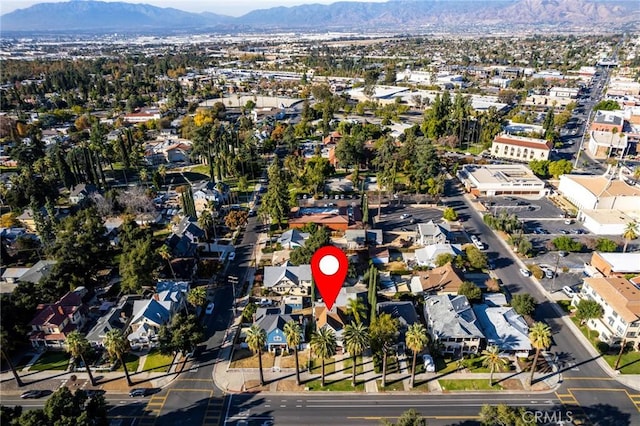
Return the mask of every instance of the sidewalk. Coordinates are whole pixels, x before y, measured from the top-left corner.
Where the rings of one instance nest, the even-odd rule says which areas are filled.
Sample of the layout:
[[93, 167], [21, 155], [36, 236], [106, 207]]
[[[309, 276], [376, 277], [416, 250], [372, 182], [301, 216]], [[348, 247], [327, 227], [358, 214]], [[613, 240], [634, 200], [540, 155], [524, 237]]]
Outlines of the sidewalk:
[[[573, 334], [582, 344], [585, 349], [595, 360], [598, 364], [608, 375], [624, 385], [640, 391], [640, 375], [623, 375], [616, 371], [606, 362], [578, 328], [567, 316], [565, 312], [555, 303], [552, 306], [565, 326], [570, 329]], [[548, 292], [536, 278], [532, 276], [531, 279], [535, 282], [539, 289], [549, 301], [555, 302], [553, 295]], [[526, 269], [525, 263], [517, 256], [513, 256], [520, 268]], [[464, 197], [469, 202], [472, 207], [479, 203], [474, 201], [465, 193]], [[503, 239], [497, 236], [501, 244], [509, 251], [512, 250]], [[475, 212], [481, 216], [481, 214], [477, 209]]]
[[86, 371], [68, 371], [58, 370], [19, 372], [20, 378], [26, 386], [18, 387], [13, 375], [10, 370], [0, 374], [0, 395], [18, 395], [27, 390], [36, 389], [54, 391], [65, 385], [71, 389], [90, 389], [110, 391], [117, 393], [127, 393], [133, 388], [162, 388], [169, 384], [178, 376], [177, 372], [183, 368], [183, 361], [180, 356], [176, 356], [173, 363], [168, 372], [130, 372], [130, 377], [134, 384], [130, 387], [127, 382], [123, 371], [106, 372], [92, 371], [93, 375], [97, 382], [95, 386], [91, 386]]

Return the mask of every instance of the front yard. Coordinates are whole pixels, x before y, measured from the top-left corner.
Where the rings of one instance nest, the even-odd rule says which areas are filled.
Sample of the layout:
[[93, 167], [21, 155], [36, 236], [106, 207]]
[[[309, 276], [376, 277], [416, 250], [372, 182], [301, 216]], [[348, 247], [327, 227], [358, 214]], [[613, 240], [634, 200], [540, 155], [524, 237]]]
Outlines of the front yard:
[[62, 351], [47, 351], [39, 357], [35, 363], [30, 367], [30, 371], [60, 370], [64, 370], [68, 369], [70, 357], [69, 353]]
[[143, 370], [149, 372], [160, 372], [164, 373], [168, 371], [173, 361], [174, 357], [173, 355], [165, 355], [160, 353], [159, 350], [153, 349], [147, 356], [144, 363]]
[[[249, 350], [245, 348], [238, 348], [234, 350], [232, 360], [230, 364], [230, 368], [259, 368], [259, 364], [257, 355], [255, 355]], [[275, 357], [273, 353], [267, 352], [262, 352], [262, 360], [263, 368], [270, 368], [274, 366]]]

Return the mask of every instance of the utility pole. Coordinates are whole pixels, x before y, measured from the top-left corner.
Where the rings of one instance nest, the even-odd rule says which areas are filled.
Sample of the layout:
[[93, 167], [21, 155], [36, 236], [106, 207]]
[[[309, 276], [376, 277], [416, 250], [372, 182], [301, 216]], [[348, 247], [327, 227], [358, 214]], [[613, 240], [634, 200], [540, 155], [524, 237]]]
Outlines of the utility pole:
[[559, 252], [557, 255], [557, 258], [554, 270], [554, 274], [553, 278], [552, 287], [553, 291], [555, 291], [555, 284], [557, 273], [560, 257]]

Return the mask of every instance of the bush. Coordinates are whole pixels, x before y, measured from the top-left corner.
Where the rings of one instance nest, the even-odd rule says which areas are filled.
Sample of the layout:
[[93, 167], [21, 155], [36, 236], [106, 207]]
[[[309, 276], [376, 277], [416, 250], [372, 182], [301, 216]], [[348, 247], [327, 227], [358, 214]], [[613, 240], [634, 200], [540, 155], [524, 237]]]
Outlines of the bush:
[[599, 353], [604, 354], [608, 353], [610, 349], [610, 345], [605, 342], [599, 341], [596, 344], [596, 349], [597, 349]]
[[558, 250], [570, 252], [580, 252], [584, 250], [584, 246], [581, 242], [577, 241], [570, 237], [566, 236], [560, 236], [552, 240], [554, 247]]
[[544, 273], [542, 269], [537, 265], [530, 265], [528, 268], [532, 273], [534, 277], [538, 279], [542, 279], [544, 277]]

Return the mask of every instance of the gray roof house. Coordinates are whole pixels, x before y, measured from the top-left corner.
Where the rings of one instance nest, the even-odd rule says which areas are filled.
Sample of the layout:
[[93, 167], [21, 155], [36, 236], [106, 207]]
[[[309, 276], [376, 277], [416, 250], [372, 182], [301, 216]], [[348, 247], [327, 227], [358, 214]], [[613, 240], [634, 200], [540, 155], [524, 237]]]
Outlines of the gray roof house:
[[500, 351], [515, 355], [519, 357], [527, 357], [532, 349], [531, 343], [529, 337], [529, 329], [526, 322], [522, 316], [516, 313], [514, 309], [510, 307], [491, 307], [487, 305], [481, 304], [473, 307], [480, 326], [487, 340], [487, 345], [494, 345], [498, 347]]
[[57, 262], [53, 260], [40, 260], [35, 264], [26, 272], [20, 276], [19, 281], [24, 282], [38, 283], [41, 279], [47, 276], [51, 273], [54, 266]]
[[435, 262], [438, 256], [442, 254], [448, 253], [455, 257], [463, 252], [460, 244], [454, 244], [444, 243], [442, 244], [434, 244], [415, 250], [415, 259], [417, 264], [421, 266], [435, 266]]
[[477, 318], [466, 297], [462, 295], [457, 296], [447, 295], [437, 295], [425, 297], [424, 310], [427, 327], [434, 341], [440, 344], [443, 352], [455, 355], [477, 353], [484, 337], [478, 325]]
[[110, 330], [116, 329], [124, 331], [131, 317], [133, 306], [133, 302], [128, 296], [124, 296], [119, 302], [118, 305], [112, 307], [109, 312], [99, 318], [98, 319], [96, 325], [90, 329], [86, 336], [87, 339], [92, 345], [97, 346], [102, 345], [103, 339]]
[[264, 287], [279, 294], [286, 295], [292, 295], [309, 296], [311, 288], [311, 269], [310, 265], [304, 265], [294, 266], [287, 262], [280, 266], [268, 266], [264, 268]]
[[285, 232], [278, 238], [277, 242], [281, 244], [283, 248], [292, 249], [304, 246], [306, 240], [309, 238], [310, 234], [301, 232], [296, 229], [292, 229]]
[[92, 194], [98, 191], [97, 187], [95, 185], [91, 184], [80, 183], [72, 188], [69, 195], [69, 200], [71, 204], [80, 204]]
[[451, 230], [449, 224], [445, 222], [441, 223], [436, 223], [432, 220], [428, 221], [430, 222], [418, 224], [418, 244], [425, 246], [435, 244], [443, 244], [449, 242]]
[[404, 348], [405, 334], [409, 326], [417, 322], [419, 322], [417, 313], [412, 302], [408, 301], [398, 301], [400, 302], [391, 301], [389, 302], [382, 302], [377, 304], [377, 310], [378, 314], [387, 313], [393, 318], [398, 319], [399, 323], [399, 330], [400, 334], [397, 340], [397, 346]]

